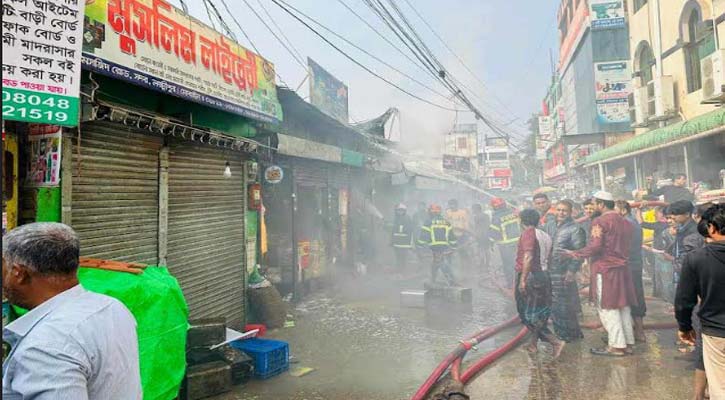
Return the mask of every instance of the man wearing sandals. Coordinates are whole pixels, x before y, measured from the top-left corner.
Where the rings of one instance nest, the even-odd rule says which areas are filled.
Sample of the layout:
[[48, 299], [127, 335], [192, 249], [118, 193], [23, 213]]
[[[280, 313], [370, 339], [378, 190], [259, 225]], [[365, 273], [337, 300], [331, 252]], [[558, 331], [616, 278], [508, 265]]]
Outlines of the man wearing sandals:
[[628, 266], [632, 231], [632, 225], [614, 210], [615, 204], [612, 193], [601, 191], [594, 195], [594, 203], [602, 215], [592, 222], [591, 237], [587, 246], [579, 251], [563, 251], [563, 255], [576, 259], [591, 258], [591, 274], [590, 297], [595, 299], [600, 319], [608, 335], [608, 347], [591, 349], [592, 354], [604, 356], [620, 357], [632, 353], [635, 340], [630, 306], [637, 304], [631, 273]]

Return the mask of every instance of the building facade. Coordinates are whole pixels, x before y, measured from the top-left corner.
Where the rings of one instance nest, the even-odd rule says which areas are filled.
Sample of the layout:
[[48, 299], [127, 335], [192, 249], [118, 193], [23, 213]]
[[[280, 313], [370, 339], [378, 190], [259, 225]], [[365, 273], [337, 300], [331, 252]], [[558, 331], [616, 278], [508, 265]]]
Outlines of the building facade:
[[615, 171], [626, 176], [632, 187], [643, 188], [648, 177], [653, 177], [655, 181], [668, 179], [675, 173], [686, 173], [691, 186], [705, 188], [719, 188], [722, 184], [720, 172], [725, 166], [725, 115], [721, 108], [725, 78], [721, 40], [725, 27], [725, 2], [718, 0], [629, 0], [627, 9], [630, 28], [631, 63], [633, 67], [631, 105], [630, 111], [632, 124], [637, 136], [593, 154], [585, 160], [589, 165], [599, 170], [599, 176], [612, 175]]
[[608, 139], [631, 133], [628, 97], [631, 91], [631, 67], [629, 59], [629, 30], [624, 1], [578, 0], [565, 0], [560, 5], [558, 15], [559, 41], [559, 57], [552, 84], [544, 101], [543, 116], [550, 116], [551, 126], [543, 130], [554, 132], [547, 140], [544, 179], [549, 182], [561, 182], [571, 180], [576, 164], [570, 160], [570, 154], [579, 155], [605, 145]]

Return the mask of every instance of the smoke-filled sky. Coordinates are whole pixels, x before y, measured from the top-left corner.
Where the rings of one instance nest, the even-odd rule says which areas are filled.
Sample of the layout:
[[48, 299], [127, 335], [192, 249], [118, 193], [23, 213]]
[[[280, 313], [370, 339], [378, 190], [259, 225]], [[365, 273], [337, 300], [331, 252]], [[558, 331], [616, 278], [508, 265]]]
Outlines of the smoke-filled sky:
[[[429, 47], [454, 77], [473, 92], [469, 96], [483, 112], [502, 124], [507, 124], [514, 138], [526, 133], [525, 121], [531, 113], [538, 111], [551, 76], [549, 51], [553, 49], [555, 57], [557, 44], [556, 19], [557, 2], [548, 0], [528, 0], [520, 3], [507, 0], [408, 0], [485, 85], [481, 85], [441, 43], [404, 0], [395, 0]], [[393, 139], [401, 133], [403, 142], [423, 150], [440, 148], [442, 141], [439, 137], [449, 131], [456, 120], [462, 123], [474, 121], [471, 112], [458, 113], [441, 110], [412, 98], [372, 76], [340, 54], [269, 0], [246, 0], [273, 29], [278, 29], [269, 20], [263, 6], [301, 55], [304, 65], [308, 56], [348, 85], [350, 117], [352, 121], [366, 120], [380, 115], [390, 107], [397, 107], [401, 113], [401, 126], [393, 132]], [[286, 0], [290, 4], [393, 66], [442, 93], [449, 93], [437, 82], [387, 43], [341, 4], [348, 5], [403, 51], [408, 51], [361, 0]], [[308, 73], [284, 48], [258, 19], [243, 0], [225, 0], [231, 12], [264, 57], [273, 62], [280, 77], [292, 88], [297, 88]], [[327, 37], [359, 61], [412, 93], [436, 103], [450, 107], [452, 102], [414, 83], [321, 29]], [[243, 46], [251, 47], [227, 12], [221, 0], [211, 0]], [[185, 0], [191, 14], [203, 21], [210, 22], [202, 0]], [[308, 82], [297, 93], [306, 98], [308, 94]], [[171, 1], [180, 8], [180, 0]]]

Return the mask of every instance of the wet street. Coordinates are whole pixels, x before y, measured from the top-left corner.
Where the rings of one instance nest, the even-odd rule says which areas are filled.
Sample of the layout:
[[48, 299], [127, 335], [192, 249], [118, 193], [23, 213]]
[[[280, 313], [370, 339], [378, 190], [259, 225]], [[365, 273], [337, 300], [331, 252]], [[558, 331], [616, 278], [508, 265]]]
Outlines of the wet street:
[[[424, 275], [398, 280], [383, 279], [382, 273], [371, 273], [364, 277], [341, 277], [335, 290], [320, 291], [296, 306], [293, 312], [296, 326], [267, 333], [269, 337], [289, 341], [293, 367], [310, 367], [316, 370], [299, 378], [286, 373], [266, 381], [253, 381], [213, 400], [291, 399], [295, 400], [338, 399], [409, 399], [444, 356], [454, 348], [458, 340], [483, 328], [498, 324], [514, 314], [513, 302], [507, 299], [486, 279], [470, 278], [474, 292], [472, 312], [449, 309], [429, 311], [400, 307], [399, 295], [400, 289], [422, 289]], [[548, 347], [542, 344], [538, 355], [531, 356], [519, 347], [510, 352], [467, 386], [467, 393], [474, 399], [578, 399], [587, 398], [610, 399], [684, 399], [689, 397], [691, 377], [690, 362], [678, 358], [674, 330], [647, 332], [648, 344], [638, 345], [635, 356], [622, 359], [601, 358], [589, 355], [589, 347], [601, 346], [601, 332], [585, 330], [586, 340], [568, 346], [559, 360], [551, 361]], [[478, 352], [469, 352], [468, 363], [510, 339], [518, 331], [516, 327], [478, 345]], [[665, 304], [653, 301], [648, 321], [666, 321]], [[593, 317], [592, 309], [585, 305], [586, 321]]]

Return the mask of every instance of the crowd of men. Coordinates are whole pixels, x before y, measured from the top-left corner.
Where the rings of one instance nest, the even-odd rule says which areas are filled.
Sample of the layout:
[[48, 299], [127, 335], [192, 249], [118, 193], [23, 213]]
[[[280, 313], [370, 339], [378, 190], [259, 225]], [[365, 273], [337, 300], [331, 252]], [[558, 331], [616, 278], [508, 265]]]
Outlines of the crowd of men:
[[[451, 200], [446, 211], [439, 206], [421, 204], [413, 219], [405, 215], [405, 205], [398, 206], [393, 237], [395, 249], [430, 249], [433, 255], [431, 278], [434, 283], [441, 272], [447, 284], [456, 285], [453, 263], [456, 257], [468, 263], [490, 269], [490, 253], [494, 246], [498, 250], [505, 286], [513, 289], [520, 318], [533, 334], [526, 350], [536, 352], [539, 339], [551, 343], [555, 358], [560, 355], [566, 343], [584, 338], [579, 320], [582, 312], [578, 284], [588, 285], [590, 302], [596, 306], [598, 317], [606, 333], [604, 347], [590, 349], [593, 355], [618, 358], [634, 354], [636, 344], [646, 342], [644, 318], [647, 312], [643, 279], [646, 258], [643, 254], [644, 230], [653, 230], [653, 248], [669, 254], [673, 261], [673, 284], [676, 288], [675, 309], [681, 343], [694, 346], [695, 370], [694, 399], [704, 399], [709, 384], [710, 399], [725, 398], [725, 258], [725, 205], [703, 204], [695, 207], [691, 196], [685, 195], [680, 178], [667, 190], [654, 191], [644, 198], [654, 199], [663, 195], [670, 203], [641, 201], [634, 209], [629, 202], [603, 190], [581, 204], [564, 199], [553, 204], [545, 193], [533, 196], [532, 208], [518, 210], [501, 198], [491, 199], [489, 213], [484, 212], [480, 204], [474, 204], [470, 211], [460, 208], [456, 200]], [[655, 222], [643, 220], [643, 209], [655, 215]], [[404, 265], [406, 256], [398, 256], [399, 267]]]
[[[628, 202], [615, 199], [611, 193], [600, 191], [580, 207], [568, 200], [559, 200], [554, 207], [544, 193], [534, 196], [534, 209], [515, 210], [502, 199], [493, 199], [490, 219], [478, 205], [470, 213], [451, 200], [445, 213], [438, 205], [421, 205], [411, 219], [403, 205], [398, 206], [392, 240], [400, 263], [404, 264], [411, 249], [428, 249], [433, 253], [432, 281], [442, 272], [448, 284], [456, 284], [451, 266], [454, 250], [464, 245], [474, 254], [489, 250], [494, 240], [500, 252], [506, 278], [514, 290], [519, 317], [532, 333], [527, 349], [536, 353], [539, 339], [550, 343], [557, 358], [567, 343], [583, 338], [579, 321], [580, 305], [576, 276], [582, 271], [589, 276], [590, 294], [606, 333], [607, 347], [590, 349], [594, 355], [621, 358], [634, 353], [636, 342], [645, 340], [643, 318], [646, 312], [643, 283], [642, 228], [654, 228], [658, 245], [672, 256], [677, 287], [674, 305], [679, 340], [696, 347], [695, 399], [704, 399], [708, 387], [710, 400], [725, 400], [725, 204], [705, 204], [695, 208], [690, 200], [678, 200], [657, 211], [661, 219], [644, 227]], [[4, 296], [12, 303], [29, 311], [3, 328], [3, 341], [10, 346], [3, 365], [3, 397], [33, 399], [142, 399], [135, 319], [123, 304], [107, 296], [88, 292], [78, 283], [80, 244], [77, 234], [65, 224], [35, 223], [18, 227], [3, 237], [2, 283]], [[489, 258], [474, 258], [487, 263]], [[573, 214], [580, 209], [584, 216]]]

